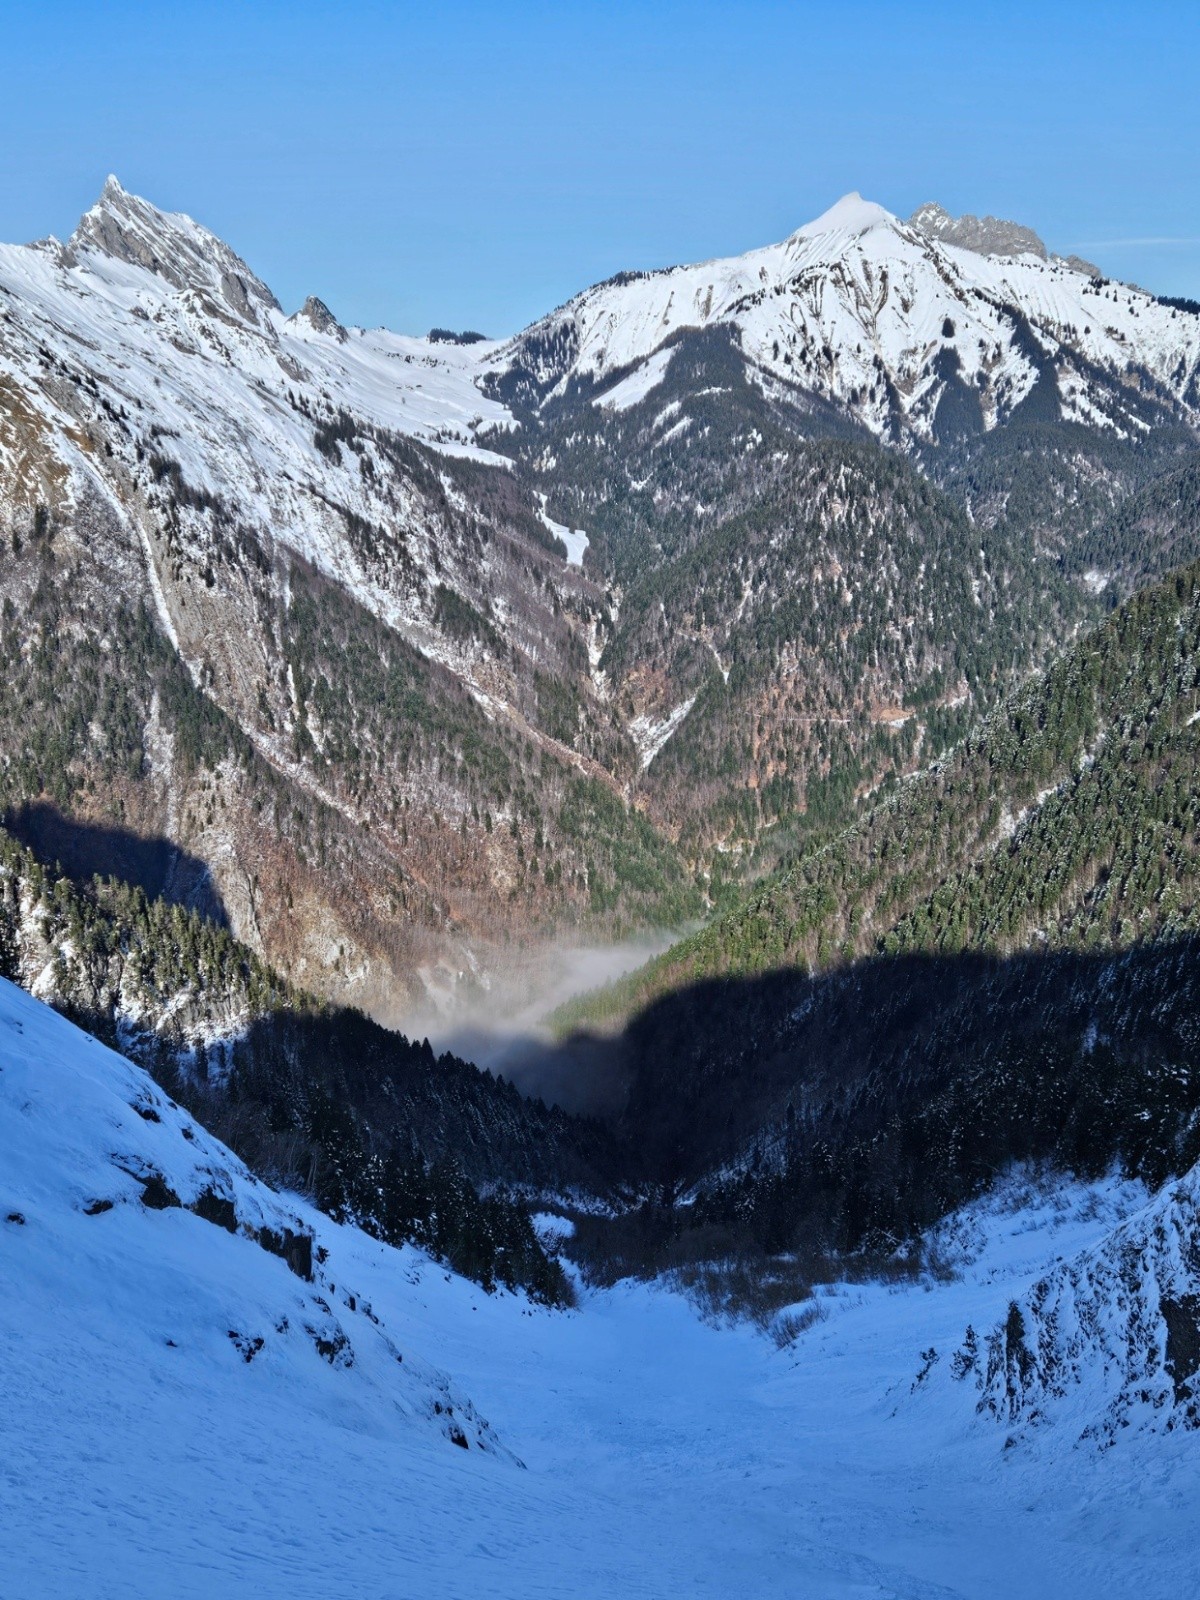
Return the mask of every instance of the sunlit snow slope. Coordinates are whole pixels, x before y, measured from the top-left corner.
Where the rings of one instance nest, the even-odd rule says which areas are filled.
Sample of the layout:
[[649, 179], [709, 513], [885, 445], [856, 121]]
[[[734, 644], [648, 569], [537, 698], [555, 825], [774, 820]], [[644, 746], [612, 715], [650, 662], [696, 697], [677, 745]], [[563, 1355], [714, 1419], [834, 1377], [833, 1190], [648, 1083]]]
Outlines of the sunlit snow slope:
[[647, 273], [627, 273], [587, 290], [522, 333], [492, 356], [496, 369], [509, 375], [508, 391], [541, 401], [564, 393], [572, 379], [591, 386], [598, 404], [619, 409], [635, 403], [663, 381], [668, 344], [687, 331], [723, 324], [733, 331], [758, 382], [791, 385], [836, 403], [880, 437], [936, 438], [943, 399], [961, 420], [964, 403], [976, 412], [976, 426], [986, 430], [1003, 421], [1040, 381], [1054, 387], [1062, 416], [1096, 427], [1139, 432], [1148, 425], [1137, 417], [1144, 395], [1193, 419], [1200, 413], [1200, 321], [1133, 287], [1096, 279], [1069, 262], [1036, 254], [988, 255], [952, 244], [852, 193], [782, 242], [735, 257]]
[[150, 451], [170, 456], [191, 489], [222, 497], [242, 519], [263, 529], [362, 596], [372, 609], [397, 625], [429, 623], [410, 593], [387, 583], [346, 537], [345, 513], [401, 530], [414, 541], [414, 559], [432, 563], [427, 507], [412, 486], [394, 480], [381, 456], [368, 469], [331, 439], [323, 454], [314, 442], [314, 420], [336, 428], [340, 414], [437, 444], [440, 451], [496, 461], [472, 442], [481, 422], [504, 424], [508, 413], [482, 396], [474, 381], [489, 345], [463, 347], [357, 328], [353, 333], [302, 312], [286, 318], [271, 293], [227, 245], [185, 215], [163, 213], [110, 180], [66, 245], [0, 246], [0, 474], [7, 496], [54, 505], [96, 483], [134, 521], [148, 522], [138, 469]]
[[[371, 1440], [384, 1450], [506, 1455], [484, 1421], [418, 1353], [394, 1340], [359, 1290], [342, 1278], [339, 1260], [314, 1247], [311, 1221], [250, 1175], [239, 1161], [162, 1094], [144, 1073], [9, 984], [0, 980], [0, 1412], [4, 1437], [0, 1594], [223, 1593], [217, 1574], [238, 1529], [209, 1506], [231, 1490], [251, 1524], [253, 1473], [273, 1466], [288, 1478], [293, 1518], [300, 1519], [341, 1439]], [[304, 1464], [286, 1458], [304, 1432], [312, 1439]], [[182, 1562], [178, 1584], [166, 1578]]]

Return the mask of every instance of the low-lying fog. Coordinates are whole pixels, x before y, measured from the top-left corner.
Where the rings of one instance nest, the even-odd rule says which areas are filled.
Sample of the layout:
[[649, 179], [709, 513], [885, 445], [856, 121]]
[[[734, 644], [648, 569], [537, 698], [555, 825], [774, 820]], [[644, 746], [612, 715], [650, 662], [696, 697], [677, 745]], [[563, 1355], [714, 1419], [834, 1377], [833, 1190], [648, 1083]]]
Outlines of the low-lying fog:
[[394, 1025], [413, 1038], [427, 1037], [436, 1052], [449, 1051], [515, 1083], [523, 1091], [574, 1112], [607, 1112], [619, 1109], [625, 1091], [617, 1052], [607, 1041], [582, 1038], [564, 1042], [552, 1038], [546, 1020], [564, 1003], [636, 969], [676, 941], [679, 933], [657, 933], [619, 944], [601, 947], [544, 946], [524, 955], [509, 973], [489, 973], [486, 991], [476, 983], [425, 1008], [409, 1011], [395, 1018]]

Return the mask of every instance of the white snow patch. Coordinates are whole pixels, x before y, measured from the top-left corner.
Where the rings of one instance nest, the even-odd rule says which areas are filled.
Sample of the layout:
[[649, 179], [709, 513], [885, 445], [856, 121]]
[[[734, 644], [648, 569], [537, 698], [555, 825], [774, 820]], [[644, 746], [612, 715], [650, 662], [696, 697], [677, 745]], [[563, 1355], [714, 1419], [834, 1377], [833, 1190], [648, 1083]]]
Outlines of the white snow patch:
[[605, 409], [620, 411], [630, 409], [642, 400], [664, 380], [673, 352], [671, 348], [660, 348], [632, 372], [622, 379], [594, 402]]
[[545, 509], [546, 495], [541, 495], [542, 504], [539, 514], [543, 523], [549, 531], [561, 540], [566, 548], [568, 563], [581, 567], [584, 554], [589, 544], [589, 537], [583, 529], [572, 529], [550, 517]]
[[659, 446], [664, 445], [685, 433], [692, 427], [692, 419], [685, 415], [663, 433], [655, 443]]
[[657, 720], [646, 714], [633, 719], [629, 725], [629, 733], [639, 751], [642, 770], [646, 770], [660, 751], [678, 729], [694, 705], [697, 696], [693, 695], [672, 710], [666, 718]]

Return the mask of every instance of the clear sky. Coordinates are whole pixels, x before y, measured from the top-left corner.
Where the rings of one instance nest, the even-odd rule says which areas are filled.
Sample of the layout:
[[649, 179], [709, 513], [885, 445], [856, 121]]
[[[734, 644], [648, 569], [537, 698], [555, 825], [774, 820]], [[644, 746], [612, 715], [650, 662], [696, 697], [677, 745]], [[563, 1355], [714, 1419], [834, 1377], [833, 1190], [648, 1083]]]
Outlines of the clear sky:
[[0, 0], [0, 239], [67, 234], [110, 172], [163, 208], [186, 210], [229, 241], [291, 309], [313, 291], [347, 321], [423, 333], [432, 323], [505, 334], [610, 273], [738, 252], [783, 237], [852, 188], [904, 215], [925, 199], [1029, 223], [1060, 253], [1076, 251], [1151, 290], [1200, 296], [1200, 2], [1190, 0], [909, 3], [738, 3], [402, 3], [247, 0]]

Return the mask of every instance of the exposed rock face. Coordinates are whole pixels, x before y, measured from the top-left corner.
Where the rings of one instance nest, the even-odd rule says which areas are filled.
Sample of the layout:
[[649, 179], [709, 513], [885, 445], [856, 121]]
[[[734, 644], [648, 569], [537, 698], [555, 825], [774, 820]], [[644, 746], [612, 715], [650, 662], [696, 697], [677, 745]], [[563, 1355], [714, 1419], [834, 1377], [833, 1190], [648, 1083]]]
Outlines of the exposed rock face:
[[1093, 278], [1100, 278], [1104, 276], [1100, 268], [1090, 261], [1075, 254], [1071, 254], [1064, 258], [1066, 265], [1074, 271], [1084, 273]]
[[314, 330], [345, 342], [348, 336], [346, 330], [340, 323], [326, 304], [316, 296], [309, 296], [299, 311], [290, 320], [294, 323], [305, 323]]
[[109, 177], [96, 204], [85, 214], [63, 250], [62, 260], [67, 267], [81, 264], [90, 248], [116, 260], [145, 268], [181, 290], [191, 289], [217, 300], [243, 320], [265, 329], [269, 325], [261, 313], [279, 308], [273, 293], [225, 243], [183, 214], [166, 214], [125, 190], [114, 176]]
[[1044, 243], [1034, 231], [1017, 223], [987, 215], [981, 218], [968, 214], [955, 218], [936, 202], [929, 202], [917, 208], [910, 219], [912, 225], [946, 243], [983, 255], [1016, 256], [1031, 254], [1045, 260], [1049, 257]]

